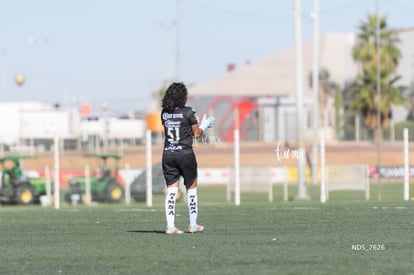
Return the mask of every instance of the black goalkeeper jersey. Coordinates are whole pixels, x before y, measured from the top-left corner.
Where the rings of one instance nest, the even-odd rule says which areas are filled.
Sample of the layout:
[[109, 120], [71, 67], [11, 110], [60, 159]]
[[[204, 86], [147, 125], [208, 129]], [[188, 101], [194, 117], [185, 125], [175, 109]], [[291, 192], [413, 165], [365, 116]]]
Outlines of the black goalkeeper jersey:
[[192, 129], [192, 125], [197, 124], [198, 121], [195, 110], [191, 107], [184, 107], [182, 108], [178, 108], [172, 112], [166, 112], [164, 109], [161, 114], [161, 120], [164, 127], [165, 138], [164, 145], [164, 152], [192, 152], [193, 136]]

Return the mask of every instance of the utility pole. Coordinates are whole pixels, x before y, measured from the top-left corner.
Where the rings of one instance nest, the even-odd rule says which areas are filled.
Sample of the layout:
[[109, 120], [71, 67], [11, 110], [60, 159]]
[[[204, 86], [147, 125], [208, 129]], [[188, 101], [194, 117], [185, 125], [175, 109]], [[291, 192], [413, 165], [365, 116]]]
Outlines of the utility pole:
[[313, 135], [312, 158], [312, 183], [316, 186], [318, 179], [318, 156], [319, 126], [319, 61], [319, 11], [319, 0], [314, 0], [314, 10], [312, 15], [313, 23], [313, 62], [312, 77], [313, 99], [314, 106], [313, 111]]
[[306, 155], [304, 145], [304, 126], [303, 103], [303, 69], [302, 50], [301, 27], [301, 0], [294, 0], [294, 12], [293, 10], [294, 17], [295, 35], [296, 69], [296, 92], [297, 114], [297, 137], [298, 159], [298, 192], [296, 198], [298, 200], [309, 200], [305, 183], [305, 161]]
[[[382, 136], [381, 113], [381, 81], [380, 77], [381, 63], [380, 58], [381, 60], [380, 39], [380, 25], [379, 4], [379, 0], [376, 0], [376, 44], [377, 66], [376, 74], [377, 80], [376, 78], [377, 106], [377, 162], [377, 169], [379, 169], [381, 164], [381, 150]], [[380, 202], [382, 198], [381, 181], [380, 176], [378, 176], [378, 199]]]
[[176, 81], [180, 81], [180, 0], [176, 0], [176, 17], [177, 15], [176, 22], [176, 68], [175, 77]]

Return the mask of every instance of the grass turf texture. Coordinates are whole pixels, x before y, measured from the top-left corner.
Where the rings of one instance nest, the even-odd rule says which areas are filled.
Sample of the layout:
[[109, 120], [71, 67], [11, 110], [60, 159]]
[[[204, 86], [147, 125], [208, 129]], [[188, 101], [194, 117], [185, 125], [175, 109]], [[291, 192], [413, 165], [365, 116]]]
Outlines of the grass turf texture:
[[[164, 235], [165, 223], [162, 197], [156, 197], [152, 209], [137, 203], [127, 207], [121, 204], [115, 205], [82, 206], [74, 207], [65, 205], [59, 210], [37, 206], [29, 207], [0, 206], [0, 241], [3, 252], [0, 261], [1, 274], [409, 274], [414, 272], [412, 260], [414, 215], [414, 203], [391, 199], [400, 194], [401, 185], [384, 185], [382, 189], [384, 200], [380, 202], [375, 200], [364, 202], [362, 192], [337, 193], [325, 206], [316, 201], [304, 202], [266, 202], [267, 196], [262, 194], [242, 194], [242, 205], [236, 206], [222, 202], [225, 197], [224, 188], [199, 188], [200, 211], [199, 222], [206, 226], [206, 231], [200, 234]], [[177, 205], [176, 226], [186, 230], [188, 220], [186, 204], [182, 202]], [[318, 192], [310, 187], [309, 192], [313, 198]]]

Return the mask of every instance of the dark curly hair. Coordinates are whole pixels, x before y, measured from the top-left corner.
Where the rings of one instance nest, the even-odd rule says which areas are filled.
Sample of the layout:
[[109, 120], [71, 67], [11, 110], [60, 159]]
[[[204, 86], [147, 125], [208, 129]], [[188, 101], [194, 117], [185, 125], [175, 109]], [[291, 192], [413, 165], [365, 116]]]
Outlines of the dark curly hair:
[[163, 110], [171, 112], [175, 110], [177, 108], [181, 108], [185, 106], [187, 98], [187, 90], [186, 86], [182, 83], [179, 83], [175, 82], [170, 85], [166, 91], [164, 96], [162, 100], [162, 105]]

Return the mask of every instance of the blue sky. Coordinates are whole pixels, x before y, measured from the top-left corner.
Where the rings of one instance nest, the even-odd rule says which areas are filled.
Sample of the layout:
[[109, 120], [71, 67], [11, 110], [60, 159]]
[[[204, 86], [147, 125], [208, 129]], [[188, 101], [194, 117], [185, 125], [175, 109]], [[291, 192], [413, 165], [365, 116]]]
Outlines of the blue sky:
[[[107, 102], [112, 114], [117, 115], [133, 110], [145, 110], [150, 102], [152, 92], [160, 86], [164, 79], [171, 78], [176, 74], [176, 29], [177, 9], [176, 0], [69, 0], [0, 0], [0, 101], [41, 100], [76, 108], [83, 103], [91, 103], [94, 113], [99, 113], [102, 102]], [[180, 0], [180, 45], [179, 72], [180, 80], [186, 83], [200, 83], [224, 74], [227, 63], [234, 63], [236, 67], [265, 58], [279, 51], [294, 46], [293, 0]], [[320, 0], [320, 34], [331, 32], [355, 32], [360, 22], [370, 13], [375, 13], [376, 0]], [[414, 27], [414, 0], [379, 0], [381, 15], [387, 15], [389, 26], [399, 28]], [[302, 28], [304, 41], [311, 39], [312, 23], [309, 14], [312, 10], [313, 0], [302, 0], [303, 21]], [[14, 84], [14, 76], [18, 73], [23, 73], [28, 81], [20, 87]]]

